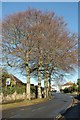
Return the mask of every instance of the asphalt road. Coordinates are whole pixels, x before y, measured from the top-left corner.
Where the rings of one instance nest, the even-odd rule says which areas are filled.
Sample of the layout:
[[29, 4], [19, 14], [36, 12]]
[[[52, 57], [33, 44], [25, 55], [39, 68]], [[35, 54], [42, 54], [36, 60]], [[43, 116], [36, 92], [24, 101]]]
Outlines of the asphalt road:
[[60, 113], [64, 111], [62, 110], [64, 110], [70, 105], [72, 101], [72, 97], [70, 95], [58, 93], [53, 93], [53, 95], [54, 97], [50, 100], [46, 102], [33, 105], [29, 106], [28, 106], [17, 108], [12, 109], [8, 110], [3, 110], [2, 113], [2, 118], [54, 118]]

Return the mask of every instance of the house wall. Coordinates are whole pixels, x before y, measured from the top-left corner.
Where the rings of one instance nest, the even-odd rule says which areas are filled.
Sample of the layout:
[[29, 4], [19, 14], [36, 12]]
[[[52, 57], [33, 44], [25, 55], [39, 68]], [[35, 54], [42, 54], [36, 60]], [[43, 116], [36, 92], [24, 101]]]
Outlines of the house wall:
[[73, 85], [69, 85], [65, 86], [62, 86], [62, 89], [68, 88], [72, 86]]

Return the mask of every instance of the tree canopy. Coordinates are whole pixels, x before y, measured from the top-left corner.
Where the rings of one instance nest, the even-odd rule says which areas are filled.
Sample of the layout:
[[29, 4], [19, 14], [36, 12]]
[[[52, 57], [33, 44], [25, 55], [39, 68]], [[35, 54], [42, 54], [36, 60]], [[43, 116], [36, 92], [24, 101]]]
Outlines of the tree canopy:
[[3, 43], [2, 41], [3, 51], [3, 59], [7, 64], [8, 66], [15, 67], [26, 70], [26, 74], [28, 78], [28, 81], [30, 81], [30, 73], [34, 71], [34, 70], [38, 70], [38, 74], [39, 78], [41, 73], [40, 71], [44, 70], [46, 71], [45, 73], [47, 76], [47, 78], [51, 78], [51, 77], [53, 70], [60, 69], [66, 71], [66, 72], [73, 68], [73, 64], [77, 64], [77, 36], [76, 34], [72, 34], [68, 31], [67, 26], [67, 25], [64, 20], [63, 17], [58, 17], [55, 13], [47, 12], [43, 12], [39, 10], [33, 9], [28, 9], [28, 10], [10, 15], [5, 18], [2, 23], [2, 37]]

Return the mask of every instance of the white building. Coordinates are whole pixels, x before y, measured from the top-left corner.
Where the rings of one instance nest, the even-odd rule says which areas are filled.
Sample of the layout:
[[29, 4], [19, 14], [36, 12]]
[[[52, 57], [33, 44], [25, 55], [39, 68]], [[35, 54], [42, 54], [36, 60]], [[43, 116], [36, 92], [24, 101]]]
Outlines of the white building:
[[56, 90], [58, 92], [60, 92], [59, 86], [57, 85], [52, 85], [51, 87], [51, 91], [55, 91]]
[[71, 82], [67, 82], [66, 84], [62, 85], [62, 90], [66, 88], [68, 88], [72, 86], [74, 84]]

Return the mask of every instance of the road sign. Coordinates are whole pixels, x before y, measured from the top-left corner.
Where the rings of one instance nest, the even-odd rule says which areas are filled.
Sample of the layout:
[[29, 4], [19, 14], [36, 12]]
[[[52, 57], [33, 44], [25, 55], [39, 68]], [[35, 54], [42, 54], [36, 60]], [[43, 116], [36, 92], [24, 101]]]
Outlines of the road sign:
[[6, 80], [6, 85], [10, 85], [10, 80], [12, 79], [8, 78]]

